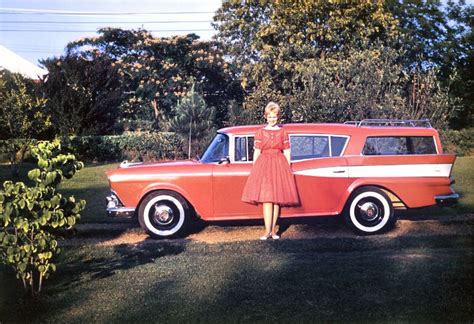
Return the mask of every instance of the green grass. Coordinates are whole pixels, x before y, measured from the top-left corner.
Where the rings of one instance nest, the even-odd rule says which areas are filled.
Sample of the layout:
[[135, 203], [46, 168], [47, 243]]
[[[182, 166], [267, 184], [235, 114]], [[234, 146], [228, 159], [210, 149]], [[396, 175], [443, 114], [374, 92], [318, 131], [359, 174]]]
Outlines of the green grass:
[[89, 165], [85, 168], [76, 173], [76, 174], [71, 180], [67, 180], [62, 183], [59, 188], [60, 192], [68, 196], [73, 195], [78, 199], [84, 199], [87, 203], [85, 210], [81, 214], [81, 218], [80, 222], [113, 222], [121, 220], [108, 217], [105, 210], [106, 206], [106, 202], [105, 198], [110, 192], [105, 171], [116, 168], [119, 164], [115, 163], [109, 164]]
[[[19, 283], [9, 269], [0, 267], [0, 322], [44, 322], [48, 323], [117, 322], [261, 322], [367, 321], [372, 322], [472, 322], [474, 315], [472, 283], [474, 279], [474, 257], [472, 247], [472, 236], [433, 236], [392, 237], [383, 236], [265, 242], [253, 241], [212, 245], [181, 240], [146, 243], [140, 246], [88, 247], [65, 248], [58, 260], [58, 272], [46, 281], [42, 299], [33, 302], [22, 298], [22, 291]], [[117, 164], [88, 165], [62, 187], [63, 192], [89, 201], [82, 222], [107, 221], [104, 211], [104, 198], [108, 191], [104, 172]], [[432, 208], [419, 210], [447, 213], [472, 212], [474, 208], [474, 157], [457, 158], [454, 170], [456, 181], [455, 189], [462, 194], [460, 205], [453, 208]], [[0, 179], [8, 179], [8, 168], [1, 166]]]
[[[85, 211], [82, 213], [81, 222], [119, 222], [123, 220], [106, 217], [105, 208], [105, 198], [109, 192], [105, 171], [118, 167], [116, 162], [108, 164], [96, 164], [88, 165], [82, 170], [77, 173], [72, 180], [66, 180], [61, 184], [60, 191], [67, 195], [73, 195], [79, 199], [84, 199], [88, 202]], [[457, 158], [453, 171], [456, 182], [454, 189], [462, 195], [459, 204], [453, 207], [433, 207], [410, 211], [407, 215], [434, 215], [449, 214], [470, 213], [474, 212], [474, 156]], [[11, 178], [9, 166], [0, 165], [0, 182]], [[28, 170], [35, 166], [32, 164], [25, 164], [21, 171], [20, 179], [27, 180], [26, 174]]]
[[0, 270], [0, 322], [84, 323], [89, 322], [271, 322], [363, 321], [367, 322], [471, 322], [474, 317], [472, 283], [474, 279], [473, 265], [472, 237], [458, 236], [431, 236], [390, 238], [381, 236], [365, 238], [323, 238], [312, 240], [284, 240], [277, 242], [253, 241], [210, 245], [183, 241], [147, 243], [141, 246], [92, 247], [70, 248], [61, 255], [57, 273], [47, 281], [42, 299], [34, 303], [21, 301], [19, 287], [8, 273]]
[[[72, 195], [78, 199], [84, 199], [87, 203], [86, 208], [81, 215], [81, 222], [115, 222], [120, 220], [107, 217], [105, 210], [106, 205], [105, 198], [109, 193], [109, 189], [105, 171], [116, 168], [119, 163], [111, 163], [107, 164], [94, 164], [86, 165], [86, 167], [75, 174], [71, 180], [64, 179], [58, 190], [63, 194], [68, 196]], [[37, 166], [31, 163], [25, 163], [20, 170], [20, 177], [15, 181], [23, 181], [32, 185], [32, 183], [27, 177], [27, 172]], [[0, 165], [0, 183], [3, 183], [3, 181], [12, 179], [9, 165]]]
[[453, 175], [456, 181], [454, 187], [455, 191], [461, 194], [461, 198], [459, 204], [460, 210], [464, 210], [468, 212], [474, 212], [474, 156], [469, 156], [465, 157], [458, 157], [456, 160], [453, 171]]

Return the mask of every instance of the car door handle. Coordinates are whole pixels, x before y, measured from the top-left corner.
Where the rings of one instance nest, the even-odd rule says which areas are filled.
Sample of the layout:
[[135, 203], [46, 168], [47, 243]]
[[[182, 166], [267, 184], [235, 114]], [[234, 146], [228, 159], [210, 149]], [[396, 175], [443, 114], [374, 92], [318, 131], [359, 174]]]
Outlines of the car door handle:
[[334, 170], [333, 173], [344, 173], [347, 171], [343, 170]]

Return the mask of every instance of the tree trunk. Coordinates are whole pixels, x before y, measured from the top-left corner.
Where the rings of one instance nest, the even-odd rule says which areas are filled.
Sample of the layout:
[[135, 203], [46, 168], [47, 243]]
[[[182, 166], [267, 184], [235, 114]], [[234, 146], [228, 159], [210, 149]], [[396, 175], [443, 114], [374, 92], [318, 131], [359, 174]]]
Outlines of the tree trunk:
[[192, 158], [191, 157], [191, 148], [192, 132], [192, 118], [189, 125], [189, 129], [188, 144], [188, 159]]
[[152, 102], [152, 106], [154, 111], [155, 119], [158, 120], [159, 116], [159, 112], [158, 110], [157, 103], [156, 99], [153, 99]]

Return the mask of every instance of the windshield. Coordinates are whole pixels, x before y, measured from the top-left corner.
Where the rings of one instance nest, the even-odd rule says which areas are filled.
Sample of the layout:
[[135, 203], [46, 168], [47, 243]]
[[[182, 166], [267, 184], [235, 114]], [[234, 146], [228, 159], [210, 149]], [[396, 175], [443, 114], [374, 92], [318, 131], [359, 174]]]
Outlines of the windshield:
[[222, 133], [218, 133], [206, 150], [202, 157], [200, 161], [203, 163], [209, 163], [218, 162], [229, 155], [229, 143], [228, 136]]

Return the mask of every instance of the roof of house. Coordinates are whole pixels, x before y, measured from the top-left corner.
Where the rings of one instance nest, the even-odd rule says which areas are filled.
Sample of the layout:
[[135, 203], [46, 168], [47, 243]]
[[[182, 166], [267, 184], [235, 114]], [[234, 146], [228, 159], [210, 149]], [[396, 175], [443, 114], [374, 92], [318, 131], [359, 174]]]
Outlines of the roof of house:
[[5, 69], [11, 72], [15, 73], [19, 73], [28, 78], [35, 80], [42, 78], [48, 73], [48, 71], [39, 67], [3, 46], [0, 44], [0, 69]]

